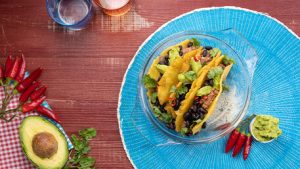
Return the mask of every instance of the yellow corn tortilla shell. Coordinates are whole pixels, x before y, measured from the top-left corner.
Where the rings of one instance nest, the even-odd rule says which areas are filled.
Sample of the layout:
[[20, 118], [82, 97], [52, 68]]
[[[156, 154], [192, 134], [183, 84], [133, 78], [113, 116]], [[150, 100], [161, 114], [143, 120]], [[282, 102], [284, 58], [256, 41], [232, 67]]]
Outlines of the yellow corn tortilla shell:
[[159, 57], [156, 58], [151, 65], [149, 69], [148, 74], [151, 78], [157, 81], [160, 77], [160, 73], [156, 67], [156, 66], [159, 62], [160, 60], [160, 56], [162, 56], [164, 56], [168, 54], [168, 51], [176, 46], [180, 46], [180, 45], [184, 47], [187, 47], [187, 44], [192, 40], [186, 39], [188, 40], [182, 41], [182, 42], [170, 47], [169, 47], [162, 52], [161, 53]]
[[201, 130], [202, 128], [203, 123], [208, 120], [208, 119], [214, 111], [217, 105], [218, 100], [223, 90], [223, 85], [222, 87], [223, 81], [225, 81], [227, 76], [230, 71], [230, 68], [231, 70], [233, 64], [231, 64], [226, 67], [225, 68], [223, 73], [221, 77], [220, 88], [218, 95], [216, 97], [208, 109], [208, 113], [207, 113], [202, 121], [194, 126], [192, 129], [193, 134], [195, 134]]
[[159, 62], [160, 58], [158, 57], [153, 61], [152, 65], [151, 65], [149, 70], [148, 73], [149, 76], [156, 81], [158, 81], [158, 80], [160, 77], [160, 73], [156, 67], [156, 66]]

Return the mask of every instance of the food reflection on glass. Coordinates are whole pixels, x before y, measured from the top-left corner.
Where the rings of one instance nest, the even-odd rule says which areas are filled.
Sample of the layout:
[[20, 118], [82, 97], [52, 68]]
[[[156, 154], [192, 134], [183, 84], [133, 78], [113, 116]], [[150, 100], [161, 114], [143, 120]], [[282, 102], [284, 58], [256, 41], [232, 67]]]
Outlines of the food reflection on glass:
[[167, 127], [187, 136], [196, 134], [200, 132], [202, 128], [206, 128], [206, 122], [213, 112], [216, 107], [219, 97], [224, 90], [228, 90], [227, 86], [223, 84], [235, 61], [222, 52], [220, 49], [209, 46], [201, 46], [199, 40], [192, 38], [184, 41], [174, 46], [165, 49], [153, 62], [147, 74], [143, 78], [144, 85], [147, 90], [147, 94], [154, 116], [164, 123], [165, 123]]
[[102, 11], [106, 14], [112, 16], [118, 16], [126, 14], [131, 8], [132, 6], [132, 4], [131, 0], [94, 0], [95, 3], [102, 8]]

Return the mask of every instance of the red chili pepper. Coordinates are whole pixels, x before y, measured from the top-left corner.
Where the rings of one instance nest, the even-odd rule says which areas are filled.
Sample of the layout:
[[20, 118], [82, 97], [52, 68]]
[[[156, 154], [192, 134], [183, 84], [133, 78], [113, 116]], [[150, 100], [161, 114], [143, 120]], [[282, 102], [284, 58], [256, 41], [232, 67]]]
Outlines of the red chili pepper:
[[22, 60], [21, 57], [18, 56], [18, 58], [17, 56], [13, 64], [12, 65], [12, 66], [8, 74], [8, 77], [12, 79], [13, 79], [17, 76], [19, 69], [19, 68], [21, 65]]
[[172, 97], [168, 98], [168, 100], [169, 100], [172, 107], [174, 107], [176, 105], [175, 98], [170, 98]]
[[[27, 101], [30, 96], [40, 84], [40, 82], [36, 82], [34, 83], [27, 89], [26, 89], [24, 93], [22, 93], [19, 99], [19, 101], [23, 103]], [[31, 100], [35, 100], [37, 99], [33, 99]]]
[[8, 75], [12, 66], [13, 66], [14, 61], [13, 60], [12, 55], [8, 55], [8, 56], [5, 63], [5, 71], [4, 76], [7, 77], [8, 77]]
[[22, 64], [21, 65], [18, 72], [17, 77], [16, 75], [15, 79], [17, 82], [21, 82], [23, 79], [25, 74], [26, 68], [26, 63], [24, 55], [22, 53], [21, 58]]
[[248, 133], [247, 136], [244, 148], [243, 155], [243, 159], [246, 160], [250, 152], [250, 150], [252, 143], [252, 138], [250, 133]]
[[30, 96], [31, 100], [35, 100], [40, 97], [44, 94], [47, 88], [47, 86], [42, 86], [42, 87], [33, 92]]
[[28, 77], [21, 82], [20, 82], [16, 88], [16, 90], [20, 93], [21, 93], [29, 87], [33, 82], [33, 81], [37, 80], [40, 76], [42, 72], [42, 70], [43, 69], [39, 68], [37, 69], [31, 73]]
[[225, 152], [228, 153], [234, 146], [239, 137], [240, 133], [240, 129], [238, 128], [234, 130], [231, 134], [228, 140], [226, 145]]
[[57, 115], [53, 112], [55, 111], [49, 109], [45, 107], [40, 105], [40, 106], [37, 107], [36, 110], [38, 113], [46, 116], [56, 121], [56, 122], [61, 123], [58, 119]]
[[240, 134], [235, 147], [234, 148], [232, 156], [234, 157], [239, 153], [243, 146], [245, 142], [247, 137], [246, 138], [245, 132], [244, 132], [240, 133]]
[[197, 62], [200, 60], [196, 54], [194, 57], [194, 61]]
[[22, 112], [24, 113], [29, 112], [35, 109], [40, 105], [42, 104], [46, 97], [47, 96], [44, 96], [40, 98], [29, 103], [24, 104], [21, 109]]

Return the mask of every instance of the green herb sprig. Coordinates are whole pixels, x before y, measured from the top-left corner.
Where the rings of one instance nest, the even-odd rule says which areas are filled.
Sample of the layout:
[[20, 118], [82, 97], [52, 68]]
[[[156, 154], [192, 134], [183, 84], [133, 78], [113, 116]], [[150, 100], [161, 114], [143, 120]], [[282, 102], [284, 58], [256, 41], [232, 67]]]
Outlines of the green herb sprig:
[[88, 156], [89, 151], [90, 153], [89, 140], [95, 137], [96, 135], [96, 130], [93, 128], [88, 128], [79, 131], [78, 135], [77, 137], [74, 133], [71, 137], [71, 140], [74, 146], [74, 150], [70, 153], [70, 155], [69, 159], [67, 163], [64, 167], [63, 169], [95, 169], [94, 165], [95, 163], [95, 159], [92, 157]]

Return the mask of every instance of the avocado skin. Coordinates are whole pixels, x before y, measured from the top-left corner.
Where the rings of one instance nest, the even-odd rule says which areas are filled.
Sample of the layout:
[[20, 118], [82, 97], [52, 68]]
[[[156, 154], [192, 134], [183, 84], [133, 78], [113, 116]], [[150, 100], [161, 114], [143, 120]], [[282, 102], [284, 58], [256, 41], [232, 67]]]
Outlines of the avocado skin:
[[[26, 156], [29, 161], [36, 167], [40, 169], [59, 169], [63, 168], [66, 163], [68, 159], [69, 155], [68, 145], [65, 137], [62, 133], [56, 126], [46, 119], [40, 116], [29, 116], [25, 118], [24, 118], [19, 128], [19, 134], [20, 142], [23, 152]], [[55, 127], [55, 133], [52, 133], [58, 136], [59, 136], [59, 140], [57, 140], [61, 145], [58, 150], [56, 154], [52, 155], [55, 156], [63, 151], [64, 153], [63, 158], [59, 158], [60, 161], [57, 161], [57, 163], [52, 162], [48, 162], [44, 164], [37, 163], [35, 159], [35, 158], [39, 158], [38, 156], [30, 157], [28, 153], [29, 149], [33, 149], [32, 148], [28, 148], [25, 143], [27, 139], [32, 139], [29, 141], [31, 144], [33, 137], [27, 137], [25, 133], [23, 133], [23, 129], [29, 124], [27, 124], [28, 122], [31, 126], [35, 126], [38, 128], [46, 128], [45, 126], [47, 126], [52, 128], [53, 130]], [[34, 124], [34, 121], [39, 121], [45, 124], [46, 125], [44, 126], [40, 125], [38, 126]], [[43, 161], [43, 159], [42, 158], [38, 159]], [[46, 131], [50, 133], [52, 132], [45, 130]], [[25, 136], [22, 135], [25, 134]]]

